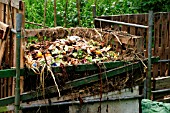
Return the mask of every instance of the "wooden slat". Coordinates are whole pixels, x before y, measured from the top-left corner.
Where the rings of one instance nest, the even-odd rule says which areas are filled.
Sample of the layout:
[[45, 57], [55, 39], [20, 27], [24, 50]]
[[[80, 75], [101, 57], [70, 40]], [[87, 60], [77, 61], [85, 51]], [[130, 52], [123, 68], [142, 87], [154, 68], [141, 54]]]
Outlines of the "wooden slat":
[[[24, 56], [25, 44], [24, 46], [25, 42], [24, 44], [25, 40], [24, 39], [26, 38], [21, 38], [21, 45], [20, 52], [21, 50], [20, 55], [20, 67], [23, 68], [24, 68]], [[23, 6], [21, 9], [23, 10], [20, 10], [20, 12], [22, 15], [22, 28], [25, 29], [25, 9], [23, 1], [21, 6]], [[24, 76], [20, 77], [20, 92], [23, 93], [24, 91], [24, 77], [22, 77]]]
[[[168, 31], [168, 38], [169, 36], [168, 40], [169, 39], [168, 43], [169, 41], [168, 45], [169, 49], [170, 52], [170, 11], [168, 14], [168, 24], [169, 22]], [[168, 59], [170, 59], [170, 54], [168, 54]], [[169, 71], [170, 71], [170, 70], [169, 69]]]
[[[124, 22], [128, 22], [128, 15], [121, 15], [121, 20], [119, 21]], [[128, 31], [128, 26], [122, 25], [122, 26], [121, 30], [124, 31]]]
[[[3, 5], [4, 4], [0, 3], [0, 21], [2, 21], [3, 13]], [[2, 94], [3, 90], [2, 91], [3, 83], [3, 79], [0, 79], [0, 98], [2, 98]], [[2, 39], [0, 39], [0, 43], [2, 43]], [[1, 47], [1, 46], [0, 45], [0, 47]]]
[[[162, 13], [161, 16], [162, 14], [161, 27], [162, 25], [161, 32], [161, 53], [160, 57], [161, 59], [165, 59], [166, 58], [165, 53], [165, 48], [166, 34], [166, 29], [165, 31], [166, 27], [166, 20], [167, 16], [166, 13]], [[161, 63], [160, 70], [160, 76], [165, 76], [166, 64], [165, 63]]]
[[2, 21], [3, 9], [3, 5], [4, 4], [0, 3], [0, 21]]
[[[145, 40], [146, 48], [145, 46], [146, 54], [145, 52], [145, 57], [148, 57], [148, 44], [149, 30], [147, 29], [145, 29], [145, 32], [144, 37], [146, 37]], [[148, 14], [145, 14], [144, 24], [147, 25], [148, 25]]]
[[[135, 24], [137, 20], [135, 19], [137, 19], [136, 16], [137, 15], [129, 15], [129, 23], [134, 23]], [[130, 34], [135, 35], [136, 35], [136, 31], [135, 33], [136, 30], [136, 27], [130, 27]]]
[[[154, 89], [155, 91], [166, 90], [170, 88], [170, 83], [169, 85], [170, 81], [170, 77], [169, 76], [167, 77], [155, 78], [154, 82], [155, 80], [155, 88]], [[154, 93], [153, 95], [155, 100], [160, 99], [162, 98], [163, 100], [164, 96], [166, 96], [170, 94], [170, 91], [165, 91], [167, 92]]]
[[[117, 24], [113, 24], [113, 27], [111, 27], [115, 30], [119, 31], [120, 29], [119, 25]], [[112, 19], [110, 20], [119, 21], [120, 21], [120, 17], [118, 16], [114, 16], [110, 18]]]
[[[167, 55], [167, 59], [170, 59], [170, 53], [169, 55], [170, 49], [170, 11], [168, 14], [167, 21], [168, 25], [167, 23], [167, 40], [168, 38], [167, 42], [168, 42], [166, 51], [168, 52]], [[169, 75], [170, 75], [170, 63], [168, 63], [167, 68], [166, 74]]]
[[1, 47], [0, 48], [0, 53], [1, 51], [0, 58], [0, 65], [2, 62], [5, 49], [6, 42], [5, 39], [2, 43]]
[[155, 90], [167, 89], [170, 88], [170, 83], [169, 85], [170, 81], [170, 77], [169, 76], [167, 77], [156, 78], [155, 81], [156, 85], [155, 83]]
[[[11, 0], [11, 6], [15, 8], [19, 9], [19, 1], [21, 0]], [[8, 1], [10, 0], [0, 0], [0, 2], [4, 4], [8, 4]]]
[[[13, 51], [13, 66], [16, 66], [16, 48], [15, 50], [16, 46], [16, 34], [13, 34], [12, 37], [13, 43], [12, 47], [13, 47], [12, 53]], [[14, 24], [13, 22], [14, 26], [13, 24], [15, 30], [16, 28], [16, 13], [18, 12], [16, 8], [12, 8], [13, 16], [13, 20]], [[12, 88], [12, 95], [16, 94], [15, 93], [15, 78], [13, 78], [13, 79], [12, 83], [13, 81]]]
[[1, 83], [0, 92], [0, 98], [1, 98], [5, 97], [3, 95], [3, 91], [4, 83], [3, 79], [1, 79]]
[[[160, 24], [159, 26], [160, 22], [160, 14], [158, 13], [154, 15], [154, 51], [153, 55], [155, 56], [159, 56], [159, 36], [160, 30], [159, 32], [160, 28]], [[153, 75], [154, 79], [156, 77], [158, 77], [158, 67], [159, 63], [157, 63], [153, 65]]]
[[6, 24], [2, 22], [0, 22], [0, 29], [4, 31], [3, 32], [2, 40], [6, 38], [9, 30], [9, 25]]

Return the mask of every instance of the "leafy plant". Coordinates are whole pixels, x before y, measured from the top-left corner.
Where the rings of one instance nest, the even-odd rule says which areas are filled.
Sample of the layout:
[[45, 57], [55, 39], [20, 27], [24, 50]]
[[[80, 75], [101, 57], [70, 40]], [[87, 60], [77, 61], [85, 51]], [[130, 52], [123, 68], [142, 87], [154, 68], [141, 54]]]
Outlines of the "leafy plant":
[[[118, 0], [80, 0], [80, 21], [80, 26], [85, 27], [94, 27], [93, 24], [92, 9], [91, 5], [92, 5], [96, 4], [97, 14], [97, 16], [106, 15], [128, 14], [141, 13], [148, 12], [148, 10], [152, 10], [156, 12], [161, 11], [170, 11], [170, 1], [168, 0]], [[62, 26], [66, 25], [66, 27], [75, 27], [79, 25], [77, 6], [77, 1], [79, 1], [79, 0], [68, 0], [68, 4], [67, 9], [66, 6], [66, 2], [67, 0], [57, 0], [56, 6], [57, 14], [57, 18], [56, 16], [57, 22], [57, 26]], [[23, 0], [25, 1], [26, 9], [26, 20], [30, 22], [38, 23], [43, 24], [44, 16], [44, 0]], [[48, 0], [47, 7], [46, 19], [46, 23], [45, 25], [49, 27], [53, 27], [54, 25], [54, 16], [53, 12], [54, 8], [54, 1], [52, 0]], [[26, 28], [38, 28], [40, 27], [34, 25], [28, 24], [26, 24]], [[64, 20], [66, 16], [66, 23]]]

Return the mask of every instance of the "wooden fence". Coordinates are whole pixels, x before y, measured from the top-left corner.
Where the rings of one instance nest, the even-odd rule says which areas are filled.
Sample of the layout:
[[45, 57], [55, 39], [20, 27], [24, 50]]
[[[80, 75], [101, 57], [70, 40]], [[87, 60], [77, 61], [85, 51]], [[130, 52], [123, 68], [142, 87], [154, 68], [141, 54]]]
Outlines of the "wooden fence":
[[[170, 12], [165, 12], [167, 13], [155, 13], [154, 16], [153, 43], [152, 47], [153, 47], [152, 51], [152, 55], [155, 56], [159, 56], [161, 60], [165, 60], [170, 59]], [[145, 51], [144, 54], [146, 58], [147, 56], [148, 42], [148, 38], [149, 32], [148, 34], [148, 29], [133, 27], [123, 25], [119, 25], [113, 24], [106, 22], [100, 22], [96, 20], [95, 23], [95, 27], [100, 28], [107, 28], [105, 27], [111, 28], [115, 30], [127, 31], [129, 33], [133, 35], [142, 36], [144, 37], [146, 46], [145, 44], [144, 47]], [[116, 21], [126, 22], [135, 24], [146, 25], [147, 27], [148, 23], [148, 14], [137, 14], [133, 15], [124, 15], [106, 16], [102, 16], [96, 18], [111, 20]], [[159, 62], [161, 63], [154, 64], [153, 67], [152, 72], [153, 70], [153, 77], [166, 76], [170, 75], [170, 63], [166, 62]]]
[[[11, 29], [16, 29], [16, 14], [18, 13], [22, 13], [24, 16], [24, 5], [22, 1], [18, 0], [0, 0], [0, 21], [1, 25], [0, 30], [2, 31], [2, 35], [4, 35], [5, 31], [7, 31], [2, 28], [2, 23], [5, 27], [6, 25], [9, 29], [8, 30], [8, 34], [7, 32], [4, 38], [1, 38], [0, 36], [0, 52], [2, 56], [2, 61], [0, 65], [0, 69], [8, 69], [14, 67], [15, 67], [16, 63], [16, 54], [15, 50], [16, 46], [16, 34], [11, 31]], [[0, 98], [7, 97], [13, 95], [14, 95], [15, 79], [10, 77], [11, 78], [8, 78], [0, 79]], [[21, 67], [23, 67], [23, 59], [21, 59]], [[24, 26], [24, 22], [25, 20], [23, 18], [23, 28]], [[23, 79], [21, 77], [21, 83]], [[23, 56], [23, 51], [22, 54]], [[21, 90], [22, 92], [22, 89]]]

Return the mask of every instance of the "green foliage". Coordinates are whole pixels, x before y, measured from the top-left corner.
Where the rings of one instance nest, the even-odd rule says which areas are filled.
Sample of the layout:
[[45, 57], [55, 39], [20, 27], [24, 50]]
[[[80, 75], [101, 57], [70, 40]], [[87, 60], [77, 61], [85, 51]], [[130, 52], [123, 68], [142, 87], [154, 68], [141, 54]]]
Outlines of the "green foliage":
[[138, 4], [138, 11], [141, 12], [148, 12], [148, 10], [153, 10], [155, 12], [166, 12], [170, 11], [170, 0], [141, 0], [140, 4]]
[[[128, 14], [141, 13], [147, 12], [150, 10], [152, 10], [156, 12], [161, 11], [170, 11], [170, 1], [168, 0], [80, 0], [80, 26], [85, 27], [93, 27], [92, 9], [91, 5], [96, 4], [97, 14], [97, 16], [106, 15]], [[66, 0], [57, 0], [56, 8], [57, 12], [57, 26], [64, 26], [67, 22], [67, 27], [74, 27], [78, 26], [78, 14], [76, 0], [68, 0], [68, 6], [66, 12], [66, 23], [64, 23], [65, 13]], [[32, 22], [39, 23], [43, 24], [44, 16], [44, 0], [23, 0], [25, 1], [26, 9], [26, 20]], [[54, 13], [53, 15], [54, 10], [53, 6], [54, 6], [53, 0], [46, 0], [48, 1], [47, 5], [46, 22], [46, 26], [51, 27], [55, 26], [54, 25]], [[38, 27], [34, 25], [26, 24], [26, 28], [38, 28]]]

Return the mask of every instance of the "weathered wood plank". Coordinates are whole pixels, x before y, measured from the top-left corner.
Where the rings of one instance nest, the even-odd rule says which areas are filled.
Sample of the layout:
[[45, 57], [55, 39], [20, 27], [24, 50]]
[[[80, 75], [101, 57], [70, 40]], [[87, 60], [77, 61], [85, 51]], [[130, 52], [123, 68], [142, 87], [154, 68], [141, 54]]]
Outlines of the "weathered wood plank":
[[[11, 5], [10, 3], [11, 6], [17, 8], [18, 10], [20, 6], [19, 3], [20, 0], [12, 0]], [[0, 3], [7, 4], [8, 5], [9, 4], [9, 0], [0, 0]]]
[[[129, 15], [129, 23], [133, 23], [136, 24], [137, 19], [136, 15]], [[136, 35], [136, 27], [130, 27], [130, 34], [135, 35]]]
[[[104, 72], [101, 73], [102, 77], [102, 79], [105, 79], [107, 75], [108, 79], [110, 77], [112, 77], [116, 75], [121, 74], [125, 72], [140, 68], [141, 66], [142, 68], [142, 63], [140, 62], [137, 62], [133, 63], [123, 66]], [[89, 84], [90, 83], [97, 82], [99, 79], [98, 74], [95, 74], [87, 77], [85, 77], [78, 79], [72, 81], [66, 82], [66, 84], [63, 90], [76, 87]], [[41, 91], [37, 92], [32, 91], [32, 92], [25, 93], [21, 95], [21, 101], [24, 101], [37, 98], [38, 97], [42, 96], [42, 95]], [[0, 99], [0, 106], [4, 106], [10, 104], [12, 104], [14, 101], [14, 96], [6, 98], [3, 99]], [[56, 86], [53, 86], [48, 88], [45, 90], [49, 93], [48, 94], [52, 93], [56, 93], [57, 89], [56, 91]], [[158, 60], [157, 58], [153, 60], [156, 60], [154, 61], [152, 61], [152, 63], [156, 61]]]
[[1, 52], [0, 57], [0, 65], [1, 65], [3, 58], [5, 50], [6, 42], [6, 41], [5, 39], [2, 43], [1, 47], [0, 48], [0, 54]]
[[2, 7], [3, 9], [3, 4], [1, 2], [0, 5], [0, 21], [2, 21], [2, 18], [3, 10]]
[[[168, 35], [167, 33], [168, 39], [168, 47], [167, 51], [169, 51], [170, 53], [170, 11], [168, 14]], [[168, 63], [168, 70], [167, 75], [170, 75], [170, 63]], [[168, 54], [168, 59], [170, 59], [170, 54]]]
[[[121, 15], [121, 20], [119, 21], [124, 22], [128, 22], [128, 15]], [[122, 25], [121, 30], [124, 31], [128, 31], [128, 26]]]
[[[112, 27], [114, 30], [119, 31], [120, 30], [120, 26], [117, 24], [113, 24]], [[120, 21], [120, 17], [118, 16], [114, 16], [110, 18], [115, 21]], [[109, 22], [108, 24], [110, 24]]]
[[[16, 46], [16, 34], [12, 34], [13, 46], [12, 44], [13, 51], [12, 49], [13, 62], [13, 66], [16, 66], [16, 48], [15, 50]], [[18, 9], [14, 8], [12, 8], [13, 16], [12, 20], [13, 18], [13, 26], [15, 30], [16, 28], [16, 14], [18, 11]], [[12, 95], [16, 94], [15, 93], [15, 85], [16, 81], [15, 83], [15, 78], [13, 78], [12, 92]]]
[[[73, 71], [78, 72], [87, 71], [98, 70], [98, 66], [94, 64], [88, 64], [86, 65], [77, 65], [76, 67], [72, 66], [67, 66], [66, 69], [67, 72]], [[102, 64], [102, 63], [98, 65], [101, 65], [101, 69], [105, 68], [108, 69], [112, 69], [117, 67], [122, 66], [126, 64], [125, 62], [121, 62], [117, 61], [118, 62], [107, 62]], [[16, 75], [16, 69], [8, 69], [4, 70], [0, 70], [0, 78], [15, 77]], [[61, 73], [62, 71], [61, 67], [53, 67], [53, 72], [56, 72]], [[21, 69], [21, 75], [24, 76], [25, 74], [24, 72], [26, 71], [23, 69]], [[30, 71], [29, 75], [30, 73], [30, 75], [33, 74], [35, 74]]]
[[[101, 73], [102, 75], [102, 79], [105, 79], [107, 75], [108, 78], [125, 72], [139, 68], [142, 66], [141, 62], [136, 62], [138, 63], [134, 63], [124, 66], [123, 66], [119, 68], [114, 69]], [[80, 78], [82, 79], [77, 79], [72, 81], [66, 82], [66, 84], [64, 88], [65, 89], [67, 89], [80, 86], [90, 84], [88, 83], [92, 83], [99, 80], [98, 74], [94, 74], [94, 75], [88, 77]], [[27, 93], [21, 95], [21, 101], [24, 101], [37, 98], [38, 97], [42, 96], [41, 90], [40, 92], [33, 92], [35, 91]], [[14, 96], [10, 97], [8, 97], [6, 98], [0, 99], [0, 106], [4, 106], [10, 104], [12, 104], [14, 101]], [[56, 91], [56, 86], [52, 86], [54, 87], [47, 88], [47, 90], [48, 94], [52, 93], [56, 93], [57, 89]]]
[[6, 24], [2, 22], [0, 22], [0, 29], [4, 31], [3, 34], [3, 35], [2, 39], [6, 39], [9, 29], [9, 25]]
[[[154, 14], [154, 51], [153, 55], [155, 56], [159, 56], [159, 37], [160, 39], [159, 35], [160, 31], [159, 32], [160, 28], [160, 14], [158, 13], [156, 14]], [[157, 64], [153, 64], [153, 76], [154, 78], [158, 77], [158, 69], [159, 63], [155, 63]]]
[[158, 100], [165, 99], [163, 98], [167, 96], [170, 95], [170, 89], [164, 89], [162, 90], [152, 91], [154, 98], [154, 100]]
[[169, 85], [170, 81], [170, 77], [169, 76], [167, 77], [156, 78], [155, 81], [155, 86], [156, 84], [155, 89], [156, 90], [166, 89], [170, 88], [170, 83]]
[[[25, 46], [25, 38], [23, 38], [24, 36], [23, 35], [25, 34], [22, 33], [21, 43], [20, 52], [20, 68], [24, 68], [24, 63], [25, 65], [24, 58], [24, 51], [26, 47]], [[25, 29], [25, 7], [24, 2], [21, 2], [21, 6], [22, 6], [21, 10], [19, 11], [22, 15], [22, 29]], [[22, 75], [20, 78], [20, 92], [23, 93], [24, 91], [24, 78]]]
[[[166, 15], [167, 17], [166, 13], [161, 13], [162, 18], [161, 21], [161, 52], [160, 57], [161, 59], [165, 59], [165, 48], [166, 34], [166, 29], [165, 31], [166, 27], [166, 17], [167, 19]], [[166, 63], [165, 65], [165, 63], [161, 63], [160, 66], [160, 76], [165, 76]]]
[[[95, 100], [93, 99], [99, 100], [100, 96], [101, 95], [95, 95], [95, 96], [91, 94], [87, 93], [84, 93], [82, 94], [78, 92], [76, 93], [71, 93], [71, 95], [69, 95], [63, 96], [59, 98], [57, 97], [46, 99], [34, 101], [32, 101], [28, 103], [21, 103], [21, 109], [24, 109], [28, 107], [40, 107], [37, 105], [45, 106], [58, 105], [62, 105], [66, 103], [70, 105], [75, 104], [80, 104], [80, 102], [78, 101], [73, 101], [71, 100], [76, 99], [81, 96], [86, 104], [88, 101], [89, 100]], [[116, 91], [107, 93], [103, 93], [103, 97], [101, 101], [105, 101], [109, 99], [108, 98], [113, 100], [132, 99], [136, 98], [140, 98], [143, 96], [139, 95], [139, 90], [138, 86], [134, 87], [133, 88], [133, 92], [131, 92], [131, 90], [127, 88], [125, 89], [120, 90], [122, 91]], [[14, 105], [7, 105], [9, 106], [4, 106], [0, 107], [0, 112], [14, 110]], [[49, 104], [49, 99], [51, 102], [51, 104]], [[59, 104], [54, 104], [57, 103]], [[63, 102], [64, 101], [66, 102]]]
[[[145, 57], [148, 57], [148, 43], [149, 33], [149, 29], [145, 29], [145, 32], [144, 37], [146, 37], [145, 40], [145, 45], [146, 43], [145, 48], [146, 52], [145, 53]], [[145, 14], [144, 24], [147, 25], [148, 25], [148, 14]]]

